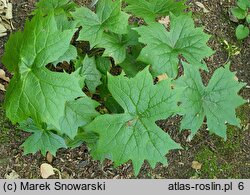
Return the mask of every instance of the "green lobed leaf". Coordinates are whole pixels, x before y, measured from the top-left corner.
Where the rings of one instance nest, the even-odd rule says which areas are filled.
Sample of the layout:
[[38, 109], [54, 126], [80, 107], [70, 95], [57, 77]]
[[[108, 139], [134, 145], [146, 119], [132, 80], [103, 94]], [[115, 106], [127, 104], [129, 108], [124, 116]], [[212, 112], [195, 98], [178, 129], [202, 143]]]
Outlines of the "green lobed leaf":
[[112, 57], [117, 65], [118, 64], [122, 63], [126, 58], [126, 55], [128, 46], [130, 46], [138, 44], [138, 38], [139, 36], [137, 32], [129, 28], [128, 33], [129, 34], [121, 35], [113, 33], [104, 33], [101, 41], [97, 45], [97, 47], [105, 48], [105, 50], [103, 54], [104, 57]]
[[25, 142], [20, 146], [24, 148], [24, 155], [31, 153], [34, 154], [40, 150], [43, 156], [46, 156], [46, 153], [49, 152], [53, 155], [56, 156], [56, 151], [60, 148], [67, 148], [67, 147], [63, 138], [48, 130], [43, 129], [36, 126], [34, 122], [32, 120], [28, 120], [22, 123], [21, 123], [19, 128], [23, 130], [28, 132], [32, 132], [32, 135], [28, 137], [25, 141]]
[[177, 98], [170, 86], [170, 81], [163, 81], [154, 86], [153, 79], [147, 67], [142, 72], [138, 73], [134, 78], [129, 79], [123, 75], [117, 76], [109, 76], [108, 80], [109, 82], [108, 86], [111, 93], [117, 102], [121, 105], [125, 112], [121, 114], [106, 114], [98, 117], [85, 128], [88, 131], [99, 133], [99, 139], [96, 146], [92, 150], [92, 154], [95, 158], [103, 160], [105, 158], [109, 158], [114, 161], [115, 167], [132, 159], [135, 173], [137, 175], [144, 161], [146, 159], [153, 168], [158, 161], [166, 165], [167, 161], [165, 156], [168, 151], [174, 149], [181, 147], [173, 141], [170, 136], [158, 127], [155, 123], [156, 120], [165, 119], [177, 112]]
[[99, 114], [95, 109], [99, 104], [93, 100], [86, 96], [86, 97], [81, 98], [73, 101], [66, 102], [64, 115], [61, 119], [60, 125], [61, 127], [61, 132], [67, 135], [72, 139], [77, 135], [78, 127], [82, 127], [91, 122], [94, 118], [98, 116]]
[[105, 48], [105, 50], [103, 54], [104, 57], [112, 57], [114, 60], [116, 64], [122, 63], [125, 60], [126, 56], [126, 46], [122, 41], [122, 35], [115, 34], [113, 33], [110, 34], [104, 33], [102, 39], [99, 44], [95, 45], [98, 47]]
[[[73, 29], [61, 31], [57, 29], [55, 17], [51, 15], [44, 17], [40, 15], [36, 15], [32, 20], [27, 22], [25, 26], [24, 32], [19, 32], [11, 36], [6, 46], [6, 51], [3, 57], [3, 63], [9, 70], [14, 72], [14, 76], [11, 81], [7, 90], [5, 104], [7, 117], [14, 123], [20, 122], [25, 120], [28, 118], [32, 118], [36, 124], [45, 122], [59, 130], [60, 126], [59, 122], [64, 113], [65, 103], [73, 100], [78, 97], [82, 97], [86, 95], [82, 92], [83, 81], [78, 72], [72, 74], [51, 72], [45, 66], [50, 63], [58, 60], [62, 54], [69, 50], [71, 38], [77, 29]], [[13, 58], [13, 49], [15, 55]]]
[[102, 40], [104, 31], [108, 31], [113, 32], [119, 34], [126, 34], [127, 30], [128, 22], [129, 15], [121, 11], [121, 0], [114, 0], [116, 1], [108, 0], [103, 0], [98, 2], [96, 10], [96, 14], [87, 8], [83, 7], [77, 8], [75, 12], [72, 12], [72, 15], [75, 21], [77, 21], [80, 26], [82, 26], [82, 29], [79, 34], [78, 40], [83, 41], [89, 41], [92, 48]]
[[91, 93], [95, 93], [97, 86], [99, 86], [101, 83], [100, 78], [101, 80], [101, 73], [97, 70], [95, 57], [89, 57], [86, 55], [84, 59], [80, 59], [76, 62], [75, 67], [78, 68], [80, 67], [80, 74], [85, 80], [85, 82], [87, 86]]
[[72, 75], [68, 75], [67, 73], [54, 73], [42, 68], [38, 70], [33, 69], [31, 72], [24, 76], [19, 75], [15, 75], [12, 79], [8, 88], [6, 95], [5, 106], [7, 115], [11, 120], [14, 123], [22, 121], [30, 117], [36, 121], [37, 123], [41, 122], [45, 122], [54, 126], [55, 128], [60, 129], [60, 118], [64, 112], [64, 107], [66, 102], [73, 100], [78, 97], [85, 96], [81, 89], [80, 80], [76, 74]]
[[151, 22], [155, 21], [156, 18], [160, 16], [165, 16], [169, 15], [170, 12], [176, 15], [184, 14], [183, 13], [184, 9], [186, 8], [185, 3], [185, 1], [178, 1], [178, 2], [174, 0], [136, 0], [138, 1], [132, 0], [125, 0], [125, 2], [129, 5], [124, 9], [127, 11], [132, 13], [136, 16], [138, 16], [142, 18], [147, 22]]
[[177, 90], [181, 93], [180, 98], [181, 105], [180, 106], [181, 110], [181, 114], [184, 116], [181, 123], [181, 129], [191, 129], [191, 136], [193, 136], [201, 126], [206, 116], [208, 129], [212, 132], [226, 139], [226, 123], [234, 125], [239, 126], [239, 120], [236, 118], [235, 109], [239, 106], [246, 102], [237, 94], [244, 85], [243, 83], [239, 83], [234, 73], [229, 70], [229, 65], [220, 68], [215, 71], [207, 87], [203, 85], [199, 71], [194, 69], [189, 65], [185, 64], [184, 68], [185, 72], [184, 75], [177, 80], [176, 85]]
[[195, 28], [194, 23], [192, 19], [189, 15], [182, 15], [177, 17], [171, 14], [170, 18], [171, 24], [171, 29], [169, 33], [164, 26], [158, 23], [153, 23], [148, 26], [143, 26], [135, 29], [140, 35], [139, 42], [146, 44], [146, 47], [142, 49], [140, 56], [138, 58], [139, 60], [152, 65], [152, 71], [153, 75], [157, 76], [163, 73], [167, 73], [169, 77], [173, 78], [177, 76], [178, 70], [178, 65], [179, 61], [178, 56], [181, 55], [191, 64], [196, 68], [201, 68], [207, 71], [207, 66], [201, 62], [204, 58], [209, 56], [213, 54], [212, 49], [207, 46], [206, 43], [210, 36], [204, 33], [202, 28]]

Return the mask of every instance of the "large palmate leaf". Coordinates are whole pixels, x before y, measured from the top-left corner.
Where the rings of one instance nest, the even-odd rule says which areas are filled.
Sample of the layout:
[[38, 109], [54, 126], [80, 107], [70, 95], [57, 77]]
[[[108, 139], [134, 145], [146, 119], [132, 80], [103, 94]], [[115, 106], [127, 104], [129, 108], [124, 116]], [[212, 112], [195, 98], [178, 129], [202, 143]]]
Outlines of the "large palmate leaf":
[[148, 26], [143, 26], [135, 29], [141, 36], [138, 40], [147, 45], [142, 51], [139, 57], [139, 60], [152, 65], [152, 70], [154, 75], [158, 75], [163, 73], [167, 73], [171, 77], [176, 77], [178, 70], [178, 65], [179, 61], [178, 56], [181, 55], [191, 64], [195, 67], [205, 69], [207, 69], [206, 65], [201, 63], [202, 59], [211, 55], [213, 52], [206, 44], [210, 36], [204, 33], [202, 28], [195, 28], [194, 23], [192, 19], [189, 15], [182, 15], [177, 17], [171, 14], [171, 29], [169, 33], [164, 26], [158, 23], [153, 23]]
[[37, 127], [37, 125], [30, 119], [29, 119], [20, 124], [19, 128], [25, 131], [32, 133], [32, 135], [28, 137], [25, 141], [21, 146], [24, 147], [24, 154], [28, 154], [30, 153], [34, 154], [40, 150], [43, 156], [46, 156], [46, 153], [49, 152], [53, 155], [56, 156], [56, 151], [60, 148], [67, 148], [67, 147], [63, 138], [46, 129], [44, 129], [41, 127]]
[[187, 7], [184, 5], [185, 1], [182, 1], [170, 0], [126, 0], [124, 1], [129, 4], [128, 5], [125, 9], [127, 11], [132, 13], [136, 16], [138, 16], [142, 18], [147, 22], [151, 22], [155, 21], [156, 18], [160, 16], [167, 16], [171, 12], [176, 15], [183, 14], [183, 10]]
[[121, 63], [125, 60], [127, 51], [127, 47], [130, 46], [138, 44], [138, 37], [139, 37], [137, 32], [131, 29], [130, 30], [129, 28], [128, 33], [129, 34], [121, 35], [113, 33], [106, 34], [108, 33], [103, 34], [102, 40], [97, 45], [97, 47], [105, 48], [105, 50], [103, 56], [109, 57], [113, 57], [114, 60], [116, 64], [120, 64]]
[[6, 51], [3, 57], [3, 62], [8, 69], [14, 72], [14, 76], [9, 85], [6, 96], [5, 104], [7, 115], [14, 123], [23, 121], [30, 117], [37, 123], [45, 122], [49, 125], [53, 125], [55, 128], [60, 129], [60, 119], [64, 114], [65, 106], [66, 102], [71, 101], [78, 97], [85, 96], [82, 90], [83, 82], [78, 72], [72, 74], [51, 72], [45, 66], [49, 63], [56, 61], [70, 48], [70, 42], [76, 29], [65, 30], [63, 31], [58, 30], [54, 16], [50, 15], [46, 17], [37, 15], [31, 20], [26, 23], [24, 32], [19, 32], [11, 36], [6, 46]]
[[80, 96], [85, 96], [82, 92], [80, 83], [79, 82], [78, 74], [70, 75], [66, 73], [57, 73], [51, 72], [43, 68], [38, 69], [38, 70], [34, 68], [33, 70], [24, 75], [20, 75], [16, 74], [12, 79], [9, 86], [7, 91], [5, 104], [7, 116], [10, 118], [13, 123], [19, 122], [24, 120], [30, 117], [38, 123], [41, 122], [46, 122], [49, 124], [53, 125], [57, 128], [59, 128], [59, 118], [63, 115], [65, 103], [74, 99]]
[[78, 22], [81, 27], [82, 25], [82, 30], [80, 31], [78, 40], [89, 41], [92, 49], [92, 47], [93, 47], [102, 40], [103, 35], [104, 31], [109, 31], [120, 34], [124, 34], [127, 32], [127, 28], [129, 15], [121, 11], [121, 0], [114, 0], [116, 1], [108, 0], [102, 0], [97, 3], [96, 13], [93, 12], [87, 8], [82, 7], [77, 9], [76, 10], [76, 11], [72, 13], [73, 18]]
[[67, 135], [72, 139], [77, 135], [78, 127], [80, 127], [84, 126], [92, 121], [95, 117], [99, 115], [99, 114], [95, 109], [99, 104], [88, 97], [84, 97], [73, 101], [66, 102], [64, 116], [61, 118], [60, 125], [61, 132]]
[[199, 71], [192, 68], [191, 65], [184, 65], [185, 73], [182, 77], [177, 80], [176, 85], [177, 89], [179, 89], [182, 95], [180, 96], [181, 108], [181, 112], [184, 116], [181, 125], [181, 129], [191, 129], [192, 137], [201, 126], [206, 116], [208, 129], [212, 132], [226, 139], [226, 127], [225, 123], [227, 123], [238, 126], [240, 125], [238, 120], [235, 115], [235, 109], [239, 106], [245, 102], [237, 93], [244, 85], [243, 83], [239, 83], [234, 73], [230, 72], [229, 65], [220, 68], [216, 70], [214, 74], [207, 87], [204, 86], [201, 79]]
[[56, 156], [56, 153], [58, 149], [63, 148], [67, 148], [67, 147], [63, 138], [55, 134], [50, 131], [45, 131], [41, 130], [36, 132], [25, 140], [25, 142], [20, 146], [24, 147], [24, 155], [31, 153], [34, 154], [40, 150], [43, 156], [46, 156], [46, 153], [49, 152], [53, 155]]
[[114, 161], [116, 166], [131, 160], [137, 175], [145, 159], [154, 167], [158, 161], [166, 165], [167, 161], [165, 155], [169, 150], [173, 149], [180, 148], [170, 137], [170, 136], [158, 127], [155, 123], [156, 120], [167, 118], [176, 112], [177, 108], [177, 98], [170, 86], [170, 81], [163, 81], [156, 85], [153, 84], [153, 79], [147, 67], [142, 72], [138, 73], [136, 77], [130, 79], [122, 75], [116, 77], [109, 75], [108, 82], [109, 80], [108, 86], [111, 93], [117, 102], [121, 105], [124, 110], [124, 114], [115, 114], [111, 115], [107, 114], [98, 117], [92, 122], [86, 126], [86, 130], [95, 132], [99, 134], [99, 138], [96, 147], [92, 148], [92, 153], [95, 158], [100, 159], [107, 157]]

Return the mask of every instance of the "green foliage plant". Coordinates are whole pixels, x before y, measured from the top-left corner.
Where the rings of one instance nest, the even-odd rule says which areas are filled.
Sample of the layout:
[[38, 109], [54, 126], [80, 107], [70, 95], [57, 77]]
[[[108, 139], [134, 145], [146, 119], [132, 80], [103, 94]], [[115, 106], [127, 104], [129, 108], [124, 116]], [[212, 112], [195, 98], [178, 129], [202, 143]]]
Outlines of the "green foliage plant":
[[233, 7], [231, 10], [232, 14], [239, 20], [245, 21], [244, 22], [244, 24], [239, 24], [236, 29], [236, 36], [238, 40], [240, 40], [244, 39], [248, 37], [250, 32], [249, 25], [250, 27], [250, 10], [249, 12], [250, 6], [250, 1], [248, 0], [237, 0], [237, 6]]
[[[40, 152], [44, 155], [49, 152], [55, 155], [59, 148], [70, 148], [78, 146], [83, 142], [87, 144], [94, 159], [103, 160], [107, 158], [113, 161], [116, 167], [131, 160], [136, 176], [139, 172], [142, 165], [146, 160], [153, 168], [159, 163], [167, 164], [166, 154], [171, 150], [181, 149], [180, 144], [176, 143], [169, 135], [156, 125], [156, 120], [165, 119], [177, 115], [183, 116], [181, 123], [181, 129], [189, 129], [192, 138], [205, 122], [210, 132], [226, 139], [226, 124], [240, 126], [240, 122], [235, 115], [235, 109], [245, 102], [237, 93], [245, 84], [238, 82], [234, 73], [230, 71], [230, 65], [226, 64], [215, 71], [208, 85], [204, 85], [199, 70], [209, 71], [204, 60], [215, 52], [206, 44], [210, 36], [203, 32], [203, 28], [195, 27], [191, 13], [185, 13], [185, 1], [165, 0], [141, 0], [137, 1], [125, 0], [123, 7], [121, 0], [99, 0], [94, 11], [77, 5], [68, 0], [41, 0], [33, 13], [33, 18], [27, 21], [23, 31], [12, 33], [5, 47], [5, 51], [2, 61], [8, 70], [14, 74], [8, 87], [5, 100], [6, 115], [15, 124], [19, 124], [19, 128], [31, 134], [22, 145], [25, 154]], [[170, 24], [163, 25], [157, 22], [159, 17], [170, 16]], [[167, 75], [165, 79], [160, 79], [157, 83], [155, 78], [160, 75]]]

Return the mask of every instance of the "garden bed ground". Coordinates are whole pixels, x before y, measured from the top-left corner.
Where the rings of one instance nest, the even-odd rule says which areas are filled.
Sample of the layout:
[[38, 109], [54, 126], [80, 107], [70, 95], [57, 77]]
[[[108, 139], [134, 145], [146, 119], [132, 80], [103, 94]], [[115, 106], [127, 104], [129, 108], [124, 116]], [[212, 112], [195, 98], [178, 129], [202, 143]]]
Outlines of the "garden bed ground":
[[[142, 168], [138, 178], [250, 178], [250, 106], [248, 102], [237, 110], [238, 117], [242, 120], [242, 128], [228, 126], [228, 140], [225, 142], [217, 136], [208, 134], [204, 126], [190, 143], [187, 140], [187, 131], [182, 132], [178, 131], [180, 121], [178, 117], [156, 122], [160, 127], [171, 135], [176, 142], [181, 143], [183, 150], [171, 151], [167, 156], [169, 163], [167, 167], [159, 165], [154, 169], [149, 168], [146, 162]], [[238, 47], [240, 54], [230, 58], [232, 64], [231, 69], [237, 72], [237, 76], [239, 80], [247, 83], [247, 87], [241, 90], [241, 94], [249, 103], [250, 96], [250, 38], [238, 43], [233, 32], [238, 24], [230, 21], [228, 12], [235, 2], [227, 0], [200, 0], [210, 12], [204, 13], [202, 9], [195, 4], [196, 1], [188, 1], [194, 13], [194, 17], [197, 25], [205, 25], [204, 29], [207, 33], [212, 35], [209, 44], [216, 52], [213, 56], [206, 60], [211, 74], [203, 74], [204, 83], [206, 82], [214, 70], [224, 64], [227, 60], [229, 53], [224, 42], [227, 41], [229, 45]], [[6, 119], [3, 108], [4, 93], [0, 91], [0, 178], [4, 178], [14, 170], [21, 178], [40, 178], [39, 166], [47, 160], [40, 154], [23, 156], [20, 146], [28, 135], [18, 130]], [[124, 165], [114, 169], [110, 161], [106, 161], [102, 164], [92, 159], [89, 154], [86, 146], [82, 146], [72, 150], [59, 150], [57, 157], [53, 160], [52, 165], [61, 171], [63, 178], [134, 178], [132, 167], [130, 163]], [[17, 30], [22, 28], [27, 17], [34, 7], [35, 0], [13, 0], [13, 23]], [[4, 50], [4, 44], [8, 37], [0, 38], [0, 55], [2, 55]], [[192, 161], [197, 161], [202, 164], [201, 169], [197, 170], [192, 168]], [[79, 1], [83, 4], [87, 1]], [[4, 68], [1, 63], [0, 68]], [[1, 81], [2, 84], [6, 84]]]

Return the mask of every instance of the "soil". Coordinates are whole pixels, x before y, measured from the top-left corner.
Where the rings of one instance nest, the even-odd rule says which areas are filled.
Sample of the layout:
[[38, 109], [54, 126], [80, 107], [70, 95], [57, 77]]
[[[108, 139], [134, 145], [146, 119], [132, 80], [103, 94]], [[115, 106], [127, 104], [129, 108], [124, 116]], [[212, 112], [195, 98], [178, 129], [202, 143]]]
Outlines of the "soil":
[[[191, 142], [187, 141], [188, 131], [179, 131], [180, 117], [173, 117], [167, 120], [158, 121], [157, 124], [165, 131], [169, 133], [174, 140], [182, 145], [183, 149], [170, 152], [167, 156], [169, 163], [168, 167], [159, 164], [153, 169], [145, 162], [137, 178], [177, 178], [181, 179], [190, 178], [250, 178], [250, 153], [249, 149], [250, 143], [250, 107], [249, 103], [250, 97], [250, 37], [241, 42], [236, 40], [234, 32], [237, 24], [231, 21], [229, 15], [229, 10], [235, 3], [234, 1], [224, 0], [199, 0], [210, 12], [204, 13], [202, 9], [195, 4], [196, 0], [192, 0], [187, 2], [194, 13], [193, 15], [197, 26], [204, 26], [204, 31], [211, 35], [209, 46], [215, 50], [215, 54], [206, 60], [209, 68], [209, 73], [202, 72], [204, 84], [206, 83], [215, 69], [223, 65], [229, 59], [231, 62], [231, 69], [237, 72], [237, 76], [240, 81], [247, 83], [247, 86], [239, 93], [249, 102], [236, 110], [237, 114], [241, 121], [241, 129], [228, 125], [228, 138], [226, 142], [214, 135], [209, 134], [204, 125]], [[6, 119], [2, 106], [4, 99], [4, 93], [0, 91], [0, 178], [4, 178], [14, 170], [20, 178], [41, 178], [39, 170], [41, 164], [48, 161], [40, 153], [23, 156], [23, 152], [20, 146], [29, 134], [20, 131]], [[56, 168], [60, 170], [63, 178], [136, 178], [133, 173], [132, 166], [130, 162], [116, 168], [113, 167], [112, 162], [108, 161], [101, 163], [92, 159], [89, 154], [87, 146], [83, 145], [72, 150], [60, 149], [51, 164]], [[34, 8], [35, 0], [21, 0], [17, 1], [13, 0], [13, 6], [14, 16], [13, 23], [16, 29], [22, 29], [26, 19]], [[230, 47], [236, 46], [240, 52], [239, 55], [229, 56], [229, 51], [226, 47], [225, 41], [227, 41]], [[0, 56], [4, 51], [4, 44], [9, 37], [0, 38]], [[196, 170], [192, 168], [192, 161], [197, 161], [202, 164], [201, 169]], [[78, 1], [85, 5], [87, 1]], [[5, 68], [0, 63], [0, 68]], [[56, 175], [51, 178], [59, 178]]]

